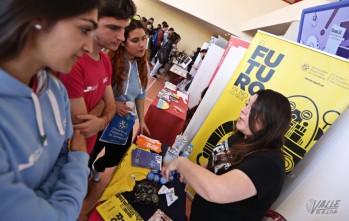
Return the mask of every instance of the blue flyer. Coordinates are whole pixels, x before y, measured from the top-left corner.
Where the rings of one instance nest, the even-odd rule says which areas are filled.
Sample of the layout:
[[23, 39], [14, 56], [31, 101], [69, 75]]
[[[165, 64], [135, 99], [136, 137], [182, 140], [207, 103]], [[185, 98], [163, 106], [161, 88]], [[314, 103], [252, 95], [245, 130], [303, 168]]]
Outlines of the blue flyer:
[[153, 169], [157, 170], [161, 170], [162, 158], [162, 156], [156, 153], [154, 153], [140, 149], [141, 148], [137, 148], [133, 150], [132, 151], [132, 158], [131, 162], [132, 166], [135, 166], [140, 167]]
[[135, 116], [130, 113], [126, 114], [128, 115], [123, 116], [115, 115], [111, 122], [109, 124], [104, 131], [101, 137], [100, 136], [100, 141], [122, 145], [125, 145], [129, 135], [132, 129], [135, 122]]

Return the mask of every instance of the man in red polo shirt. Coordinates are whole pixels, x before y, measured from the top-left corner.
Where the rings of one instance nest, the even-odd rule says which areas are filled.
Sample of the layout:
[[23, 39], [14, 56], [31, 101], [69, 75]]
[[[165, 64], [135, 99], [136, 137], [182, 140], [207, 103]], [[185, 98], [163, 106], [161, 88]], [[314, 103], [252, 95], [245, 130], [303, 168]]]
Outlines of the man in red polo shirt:
[[[114, 116], [116, 107], [113, 93], [111, 85], [111, 79], [112, 67], [108, 56], [101, 49], [117, 50], [121, 42], [124, 41], [124, 29], [129, 25], [129, 20], [136, 12], [136, 7], [132, 0], [102, 0], [102, 4], [99, 10], [97, 29], [93, 33], [93, 51], [88, 54], [84, 54], [82, 57], [78, 59], [70, 74], [60, 75], [59, 77], [67, 89], [70, 99], [72, 120], [74, 127], [80, 130], [83, 135], [87, 138], [87, 150], [89, 154], [92, 151], [96, 141], [98, 132], [104, 129], [107, 124]], [[84, 27], [78, 26], [84, 35]]]

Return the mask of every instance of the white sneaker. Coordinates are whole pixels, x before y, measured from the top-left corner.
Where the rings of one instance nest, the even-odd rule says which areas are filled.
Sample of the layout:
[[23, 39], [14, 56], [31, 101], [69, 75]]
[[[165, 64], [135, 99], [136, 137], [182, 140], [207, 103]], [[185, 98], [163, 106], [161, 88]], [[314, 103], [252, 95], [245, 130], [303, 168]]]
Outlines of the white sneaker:
[[101, 178], [101, 173], [103, 172], [99, 172], [95, 170], [94, 165], [93, 163], [91, 171], [91, 177], [94, 182], [99, 182]]

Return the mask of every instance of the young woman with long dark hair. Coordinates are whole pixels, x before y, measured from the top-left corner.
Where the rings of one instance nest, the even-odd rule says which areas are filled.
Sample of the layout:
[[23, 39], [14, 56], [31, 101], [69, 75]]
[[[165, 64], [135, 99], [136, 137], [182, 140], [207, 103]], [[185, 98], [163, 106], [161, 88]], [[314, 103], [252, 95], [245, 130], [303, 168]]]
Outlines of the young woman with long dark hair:
[[236, 131], [229, 139], [218, 145], [214, 148], [207, 164], [205, 168], [193, 163], [187, 159], [182, 157], [177, 158], [168, 165], [163, 168], [162, 173], [168, 178], [170, 171], [176, 170], [181, 175], [181, 179], [193, 188], [197, 193], [192, 203], [190, 221], [213, 220], [219, 221], [228, 220], [261, 220], [273, 202], [276, 200], [280, 193], [285, 179], [285, 166], [283, 152], [284, 135], [289, 128], [291, 117], [291, 110], [289, 100], [281, 94], [271, 90], [261, 90], [252, 96], [247, 104], [241, 111], [240, 116], [235, 123]]

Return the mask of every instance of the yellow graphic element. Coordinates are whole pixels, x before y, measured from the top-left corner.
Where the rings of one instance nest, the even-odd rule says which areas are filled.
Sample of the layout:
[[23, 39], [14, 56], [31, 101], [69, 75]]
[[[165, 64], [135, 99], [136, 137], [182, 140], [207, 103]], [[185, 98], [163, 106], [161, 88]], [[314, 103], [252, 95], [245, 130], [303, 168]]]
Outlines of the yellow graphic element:
[[103, 218], [104, 220], [108, 220], [139, 221], [144, 221], [144, 220], [138, 213], [128, 202], [121, 194], [116, 194], [116, 195], [110, 198], [106, 201], [104, 202], [96, 208], [97, 210]]
[[115, 170], [113, 175], [107, 187], [103, 193], [100, 199], [100, 201], [106, 200], [112, 197], [117, 193], [125, 192], [128, 191], [132, 191], [135, 185], [136, 181], [138, 181], [146, 178], [146, 175], [152, 170], [148, 168], [133, 167], [131, 163], [132, 150], [138, 147], [134, 144], [132, 144]]
[[349, 76], [346, 70], [349, 70], [348, 60], [320, 51], [259, 31], [254, 38], [243, 58], [213, 109], [192, 141], [194, 148], [189, 160], [201, 165], [206, 162], [216, 144], [222, 141], [233, 131], [232, 122], [238, 118], [241, 110], [252, 95], [260, 89], [272, 89], [281, 93], [289, 99], [292, 111], [292, 120], [290, 128], [285, 137], [286, 141], [284, 147], [286, 162], [286, 171], [291, 171], [294, 167], [328, 129], [349, 104]]

